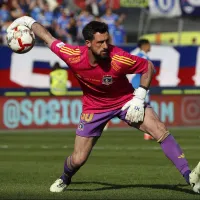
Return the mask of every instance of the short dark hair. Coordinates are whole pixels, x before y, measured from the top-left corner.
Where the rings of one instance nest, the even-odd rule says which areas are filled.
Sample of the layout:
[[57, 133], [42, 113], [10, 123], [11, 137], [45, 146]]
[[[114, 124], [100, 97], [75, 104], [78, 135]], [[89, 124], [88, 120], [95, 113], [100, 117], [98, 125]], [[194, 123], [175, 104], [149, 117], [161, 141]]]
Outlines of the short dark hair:
[[90, 41], [94, 39], [94, 34], [98, 32], [100, 33], [104, 33], [108, 32], [109, 33], [108, 29], [108, 25], [106, 23], [97, 21], [92, 21], [90, 22], [83, 28], [82, 33], [85, 40], [86, 42], [86, 40], [90, 40]]
[[143, 45], [146, 44], [150, 44], [149, 40], [145, 39], [140, 39], [137, 44], [137, 45], [139, 48]]
[[52, 65], [52, 70], [60, 69], [61, 67], [59, 63], [60, 62], [55, 62], [53, 66]]

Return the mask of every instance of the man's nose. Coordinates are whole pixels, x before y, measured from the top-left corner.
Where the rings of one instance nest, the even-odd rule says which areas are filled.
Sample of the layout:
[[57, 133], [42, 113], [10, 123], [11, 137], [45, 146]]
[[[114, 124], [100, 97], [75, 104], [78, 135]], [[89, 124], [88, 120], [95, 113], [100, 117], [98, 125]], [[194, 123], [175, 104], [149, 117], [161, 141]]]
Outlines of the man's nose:
[[107, 42], [104, 42], [103, 44], [103, 48], [106, 49], [108, 49], [108, 45]]

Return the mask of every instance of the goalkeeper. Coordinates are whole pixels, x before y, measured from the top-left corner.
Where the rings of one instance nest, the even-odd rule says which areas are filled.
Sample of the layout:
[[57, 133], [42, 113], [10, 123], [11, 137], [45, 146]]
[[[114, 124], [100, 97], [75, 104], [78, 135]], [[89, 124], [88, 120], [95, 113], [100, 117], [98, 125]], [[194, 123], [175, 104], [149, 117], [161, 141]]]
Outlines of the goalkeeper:
[[[85, 46], [72, 46], [54, 38], [42, 25], [37, 22], [33, 18], [26, 16], [17, 19], [9, 26], [7, 31], [14, 28], [19, 25], [24, 25], [30, 28], [39, 38], [43, 40], [56, 55], [65, 61], [67, 65], [71, 68], [78, 80], [83, 91], [83, 111], [80, 118], [80, 122], [77, 128], [73, 153], [64, 160], [64, 169], [61, 175], [50, 187], [50, 192], [63, 192], [70, 184], [72, 178], [75, 174], [87, 160], [91, 152], [93, 147], [99, 138], [106, 123], [111, 119], [116, 116], [131, 126], [152, 135], [160, 145], [164, 153], [175, 166], [188, 184], [190, 184], [195, 192], [199, 192], [200, 188], [200, 164], [191, 172], [186, 159], [180, 147], [165, 126], [160, 120], [152, 108], [144, 103], [145, 99], [154, 71], [154, 66], [150, 61], [130, 54], [117, 47], [113, 46], [109, 44], [109, 34], [107, 24], [96, 21], [92, 21], [85, 26], [82, 32], [85, 40]], [[136, 74], [141, 73], [140, 85], [135, 91], [125, 75], [132, 73]]]

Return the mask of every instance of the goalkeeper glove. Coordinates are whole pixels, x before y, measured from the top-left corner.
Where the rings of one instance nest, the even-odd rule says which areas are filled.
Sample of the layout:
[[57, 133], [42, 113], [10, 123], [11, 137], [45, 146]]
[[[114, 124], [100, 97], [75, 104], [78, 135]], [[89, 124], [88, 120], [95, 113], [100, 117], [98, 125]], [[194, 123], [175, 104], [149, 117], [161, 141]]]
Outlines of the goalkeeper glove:
[[20, 25], [22, 25], [27, 26], [30, 30], [32, 25], [32, 24], [36, 22], [34, 19], [28, 16], [24, 16], [19, 18], [18, 18], [12, 22], [8, 28], [7, 27], [7, 32], [8, 32], [13, 29]]
[[147, 92], [147, 90], [141, 87], [140, 87], [134, 91], [134, 97], [123, 106], [121, 110], [126, 110], [128, 108], [125, 119], [129, 121], [135, 123], [139, 123], [137, 122], [143, 121], [144, 117], [144, 103]]

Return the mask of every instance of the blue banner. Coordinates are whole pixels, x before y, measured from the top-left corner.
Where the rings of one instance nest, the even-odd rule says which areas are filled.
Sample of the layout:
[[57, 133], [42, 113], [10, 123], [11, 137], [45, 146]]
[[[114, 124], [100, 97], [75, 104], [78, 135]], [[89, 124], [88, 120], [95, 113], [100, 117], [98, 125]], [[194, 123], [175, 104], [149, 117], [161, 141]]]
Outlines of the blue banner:
[[198, 0], [180, 0], [181, 3], [182, 15], [193, 16], [200, 16], [200, 1]]
[[[61, 66], [65, 68], [68, 72], [68, 78], [69, 84], [68, 91], [80, 90], [80, 87], [78, 82], [71, 71], [68, 67], [59, 57], [54, 54], [46, 47], [39, 47], [35, 46], [31, 51], [23, 55], [14, 53], [7, 47], [0, 47], [0, 58], [1, 62], [0, 67], [0, 95], [1, 95], [8, 91], [18, 91], [22, 92], [26, 91], [49, 91], [49, 82], [50, 84], [49, 74], [51, 71], [51, 67], [55, 62], [59, 62]], [[196, 46], [168, 46], [152, 45], [151, 51], [149, 53], [150, 60], [154, 63], [156, 69], [156, 73], [152, 80], [151, 87], [200, 87], [200, 47]], [[121, 47], [126, 51], [132, 54], [136, 54], [138, 50], [135, 46]]]

